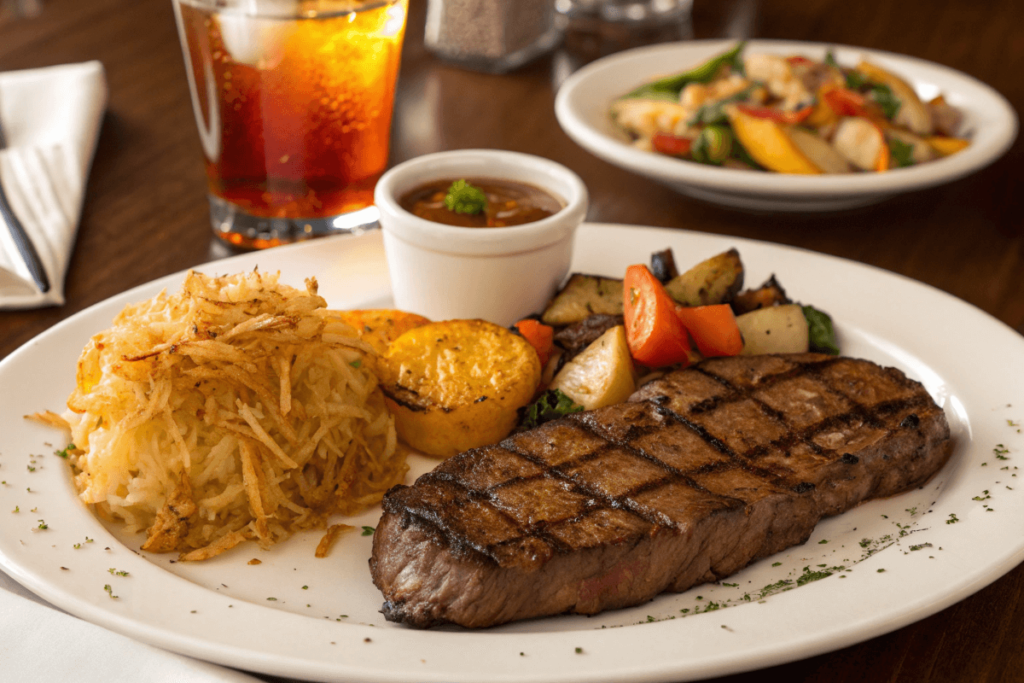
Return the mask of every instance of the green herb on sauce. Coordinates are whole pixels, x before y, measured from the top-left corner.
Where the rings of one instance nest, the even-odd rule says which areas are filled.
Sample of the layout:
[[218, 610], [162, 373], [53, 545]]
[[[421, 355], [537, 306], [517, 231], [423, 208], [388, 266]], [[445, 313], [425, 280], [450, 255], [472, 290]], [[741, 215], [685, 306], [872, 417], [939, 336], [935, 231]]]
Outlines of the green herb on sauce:
[[481, 213], [486, 209], [487, 201], [485, 193], [479, 188], [470, 184], [464, 178], [452, 182], [444, 199], [444, 203], [447, 209], [456, 213], [473, 215]]
[[375, 528], [371, 526], [363, 526], [361, 534], [363, 536], [370, 536], [374, 534]]
[[955, 513], [951, 513], [945, 523], [948, 524], [952, 524], [956, 523], [960, 521], [957, 517]]

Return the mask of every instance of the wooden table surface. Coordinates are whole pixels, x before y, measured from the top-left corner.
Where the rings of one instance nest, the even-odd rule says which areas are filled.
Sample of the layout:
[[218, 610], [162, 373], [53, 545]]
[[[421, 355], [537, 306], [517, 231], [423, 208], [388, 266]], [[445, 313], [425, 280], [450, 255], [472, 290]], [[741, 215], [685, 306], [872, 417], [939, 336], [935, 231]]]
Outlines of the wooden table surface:
[[[1006, 156], [974, 175], [942, 187], [906, 195], [873, 207], [832, 215], [787, 216], [744, 213], [697, 202], [600, 161], [573, 143], [559, 128], [552, 110], [557, 84], [591, 56], [620, 47], [620, 43], [577, 40], [516, 72], [502, 76], [471, 73], [437, 62], [423, 46], [424, 0], [412, 0], [393, 129], [392, 163], [439, 150], [472, 147], [502, 148], [548, 156], [579, 172], [591, 192], [590, 220], [682, 228], [793, 245], [870, 264], [925, 282], [969, 302], [1016, 329], [1024, 329], [1024, 144], [1019, 139]], [[205, 197], [205, 179], [170, 0], [45, 0], [40, 17], [0, 24], [0, 71], [100, 59], [106, 68], [110, 99], [89, 181], [76, 246], [67, 277], [64, 307], [0, 314], [0, 359], [65, 317], [135, 285], [227, 255], [211, 234]], [[696, 38], [744, 37], [825, 41], [904, 53], [958, 69], [995, 87], [1020, 111], [1024, 110], [1024, 4], [1017, 1], [927, 0], [841, 2], [837, 0], [695, 0], [692, 31]], [[771, 674], [799, 681], [1024, 681], [1024, 565], [960, 603], [906, 628], [845, 649], [770, 669]], [[730, 676], [727, 681], [760, 681], [764, 671]]]

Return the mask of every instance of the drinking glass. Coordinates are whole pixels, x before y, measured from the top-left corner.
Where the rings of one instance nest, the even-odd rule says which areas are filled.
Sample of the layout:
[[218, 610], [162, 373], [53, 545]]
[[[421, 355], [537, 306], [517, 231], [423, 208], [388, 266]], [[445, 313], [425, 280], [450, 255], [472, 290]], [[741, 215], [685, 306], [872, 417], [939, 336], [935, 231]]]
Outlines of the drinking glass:
[[172, 0], [208, 179], [211, 222], [216, 235], [233, 246], [263, 248], [326, 234], [358, 231], [376, 222], [372, 190], [387, 164], [390, 124], [409, 0]]

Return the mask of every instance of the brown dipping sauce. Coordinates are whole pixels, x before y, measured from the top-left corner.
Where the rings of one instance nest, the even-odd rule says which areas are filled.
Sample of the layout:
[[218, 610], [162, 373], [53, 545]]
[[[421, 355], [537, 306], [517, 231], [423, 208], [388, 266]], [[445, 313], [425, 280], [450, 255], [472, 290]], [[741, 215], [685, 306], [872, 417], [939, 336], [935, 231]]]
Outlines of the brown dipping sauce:
[[445, 205], [444, 200], [449, 188], [456, 179], [452, 178], [434, 181], [420, 186], [405, 194], [399, 201], [401, 207], [421, 218], [451, 226], [478, 228], [491, 228], [518, 225], [538, 221], [559, 212], [565, 206], [562, 201], [546, 191], [531, 185], [515, 181], [487, 178], [465, 178], [468, 183], [479, 188], [485, 193], [487, 200], [486, 210], [478, 214], [462, 214], [449, 210]]

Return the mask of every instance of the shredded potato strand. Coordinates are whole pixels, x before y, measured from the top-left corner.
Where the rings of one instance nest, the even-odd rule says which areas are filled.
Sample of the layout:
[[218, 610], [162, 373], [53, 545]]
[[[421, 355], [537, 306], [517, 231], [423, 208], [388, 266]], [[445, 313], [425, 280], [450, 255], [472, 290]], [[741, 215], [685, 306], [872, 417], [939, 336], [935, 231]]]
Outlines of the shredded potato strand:
[[[110, 329], [93, 337], [82, 353], [66, 419], [72, 428], [74, 480], [82, 498], [106, 518], [126, 521], [129, 531], [147, 531], [147, 548], [178, 551], [187, 560], [207, 559], [250, 539], [266, 547], [302, 529], [323, 528], [332, 514], [354, 514], [379, 501], [387, 489], [403, 480], [407, 468], [374, 373], [375, 353], [349, 326], [330, 316], [312, 278], [303, 292], [277, 283], [277, 275], [255, 271], [219, 279], [190, 271], [179, 295], [160, 294], [150, 300], [126, 306]], [[56, 422], [52, 414], [38, 418]]]

